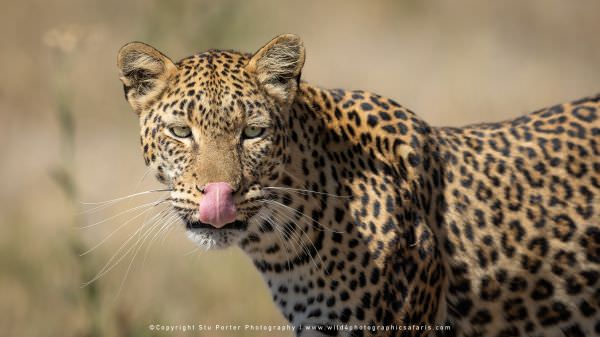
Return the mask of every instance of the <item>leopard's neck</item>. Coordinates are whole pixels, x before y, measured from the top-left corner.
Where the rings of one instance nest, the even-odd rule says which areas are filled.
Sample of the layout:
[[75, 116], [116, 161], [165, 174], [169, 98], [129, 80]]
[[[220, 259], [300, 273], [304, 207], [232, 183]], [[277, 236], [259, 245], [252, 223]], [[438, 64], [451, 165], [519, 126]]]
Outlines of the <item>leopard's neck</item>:
[[[296, 323], [322, 319], [344, 323], [363, 316], [364, 312], [349, 312], [335, 302], [349, 300], [349, 295], [360, 289], [364, 291], [363, 298], [353, 298], [352, 301], [378, 299], [409, 313], [407, 294], [414, 290], [412, 280], [422, 269], [437, 268], [441, 279], [443, 274], [432, 231], [425, 223], [435, 214], [431, 209], [435, 195], [424, 190], [432, 186], [422, 186], [421, 170], [427, 164], [427, 173], [438, 165], [424, 151], [430, 151], [432, 130], [411, 112], [390, 100], [360, 91], [323, 90], [302, 83], [287, 120], [289, 157], [274, 193], [269, 208], [274, 209], [259, 216], [261, 231], [252, 234], [240, 244], [265, 278], [275, 301], [289, 321]], [[417, 255], [432, 255], [428, 264], [416, 265]], [[383, 289], [393, 283], [396, 288], [386, 299], [381, 298]], [[322, 312], [322, 305], [331, 308], [329, 313]], [[404, 269], [405, 277], [397, 277]]]

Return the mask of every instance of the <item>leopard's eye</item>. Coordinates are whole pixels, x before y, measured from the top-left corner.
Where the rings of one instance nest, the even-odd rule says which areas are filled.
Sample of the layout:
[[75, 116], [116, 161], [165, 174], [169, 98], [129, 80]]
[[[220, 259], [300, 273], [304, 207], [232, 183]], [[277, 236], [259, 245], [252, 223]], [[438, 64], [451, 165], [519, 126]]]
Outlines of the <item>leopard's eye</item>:
[[175, 137], [182, 138], [187, 138], [191, 137], [192, 133], [190, 127], [186, 126], [174, 126], [169, 128], [169, 130]]
[[250, 139], [259, 137], [265, 132], [265, 128], [251, 126], [247, 126], [243, 131], [243, 138], [246, 139]]

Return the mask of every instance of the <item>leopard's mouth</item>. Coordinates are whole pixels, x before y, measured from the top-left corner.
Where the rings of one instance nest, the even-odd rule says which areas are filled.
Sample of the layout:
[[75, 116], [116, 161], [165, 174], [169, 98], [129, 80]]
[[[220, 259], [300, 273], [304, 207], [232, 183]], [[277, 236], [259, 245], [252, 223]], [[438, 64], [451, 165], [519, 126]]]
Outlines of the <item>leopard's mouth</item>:
[[201, 220], [198, 211], [194, 209], [185, 208], [174, 206], [185, 228], [186, 234], [190, 240], [199, 246], [205, 249], [222, 249], [238, 243], [243, 238], [249, 227], [253, 217], [261, 207], [250, 207], [244, 204], [245, 207], [237, 209], [237, 219], [228, 223], [216, 225]]
[[226, 224], [218, 228], [210, 224], [195, 220], [185, 220], [184, 222], [188, 238], [197, 245], [207, 250], [212, 249], [223, 249], [235, 244], [240, 240], [248, 226], [246, 221], [237, 220]]
[[188, 221], [190, 220], [184, 222], [187, 230], [205, 229], [218, 231], [223, 230], [246, 230], [248, 225], [246, 221], [237, 220], [233, 222], [226, 224], [220, 228], [216, 228], [212, 225], [198, 221]]

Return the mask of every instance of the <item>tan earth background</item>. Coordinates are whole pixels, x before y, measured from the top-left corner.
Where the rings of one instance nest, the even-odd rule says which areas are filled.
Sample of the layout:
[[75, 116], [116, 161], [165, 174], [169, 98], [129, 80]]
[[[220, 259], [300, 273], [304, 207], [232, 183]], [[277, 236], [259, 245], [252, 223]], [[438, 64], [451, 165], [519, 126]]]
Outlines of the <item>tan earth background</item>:
[[[146, 177], [139, 144], [137, 120], [125, 101], [115, 66], [117, 49], [128, 41], [138, 40], [150, 43], [176, 60], [211, 47], [254, 51], [279, 33], [296, 33], [304, 39], [308, 54], [303, 79], [323, 87], [370, 90], [394, 99], [413, 110], [433, 125], [458, 125], [511, 118], [542, 107], [600, 92], [600, 1], [531, 0], [475, 1], [159, 1], [3, 0], [0, 15], [0, 182], [0, 336], [185, 336], [205, 333], [149, 331], [148, 324], [281, 324], [285, 322], [273, 304], [260, 276], [239, 249], [214, 252], [198, 251], [188, 242], [179, 223], [147, 240], [132, 263], [133, 251], [102, 277], [88, 285], [115, 253], [120, 257], [119, 248], [130, 236], [134, 239], [125, 248], [134, 247], [136, 229], [140, 227], [145, 215], [131, 221], [105, 240], [118, 227], [143, 209], [130, 209], [155, 200], [158, 196], [140, 196], [83, 214], [94, 207], [83, 202], [96, 202], [158, 187], [151, 174]], [[206, 336], [277, 336], [281, 334], [245, 331], [237, 333], [213, 331]]]

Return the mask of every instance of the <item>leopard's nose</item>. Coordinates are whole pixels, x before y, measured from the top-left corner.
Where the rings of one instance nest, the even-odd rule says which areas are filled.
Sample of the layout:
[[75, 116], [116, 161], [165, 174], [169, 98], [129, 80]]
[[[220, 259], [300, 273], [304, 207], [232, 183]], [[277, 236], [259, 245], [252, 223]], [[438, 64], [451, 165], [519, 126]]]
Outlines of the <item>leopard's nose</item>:
[[235, 221], [237, 216], [237, 212], [235, 204], [233, 200], [233, 194], [234, 190], [229, 183], [223, 182], [217, 182], [213, 183], [210, 183], [201, 188], [202, 193], [203, 193], [199, 208], [199, 220], [204, 223], [210, 224], [216, 228], [220, 228]]

